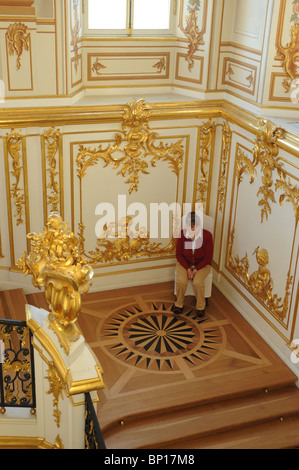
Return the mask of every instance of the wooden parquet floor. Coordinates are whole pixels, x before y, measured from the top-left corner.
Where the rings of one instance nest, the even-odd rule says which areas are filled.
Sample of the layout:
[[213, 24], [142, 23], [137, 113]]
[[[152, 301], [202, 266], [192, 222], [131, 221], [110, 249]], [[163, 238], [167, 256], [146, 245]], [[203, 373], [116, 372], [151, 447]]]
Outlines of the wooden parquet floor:
[[[82, 307], [78, 322], [87, 342], [98, 359], [104, 372], [105, 389], [98, 392], [99, 400], [97, 407], [99, 420], [108, 449], [141, 448], [266, 448], [299, 447], [299, 390], [295, 385], [297, 378], [221, 293], [214, 287], [204, 319], [199, 319], [195, 316], [194, 297], [187, 297], [183, 314], [178, 316], [172, 313], [171, 308], [174, 302], [173, 282], [87, 294], [82, 299]], [[49, 310], [42, 293], [27, 296], [27, 303]]]
[[[177, 439], [182, 446], [184, 422], [189, 435], [198, 412], [205, 414], [210, 407], [215, 410], [219, 403], [230, 403], [229, 420], [234, 420], [230, 413], [233, 406], [235, 415], [240, 407], [246, 408], [246, 415], [241, 418], [248, 422], [248, 413], [254, 413], [253, 405], [248, 406], [247, 397], [257, 397], [259, 409], [269, 405], [260, 402], [270, 395], [274, 400], [275, 390], [291, 386], [294, 393], [290, 414], [299, 411], [299, 390], [294, 387], [296, 377], [230, 303], [214, 286], [204, 319], [199, 319], [195, 316], [194, 297], [187, 297], [183, 315], [174, 315], [171, 310], [174, 300], [173, 282], [92, 294], [84, 296], [79, 322], [86, 339], [99, 360], [104, 371], [105, 389], [99, 392], [98, 417], [109, 448], [157, 447], [159, 441], [170, 447]], [[222, 409], [221, 414], [216, 417], [217, 425], [224, 419], [221, 430], [231, 425], [223, 418], [229, 411]], [[276, 414], [281, 406], [280, 396], [276, 408]], [[173, 420], [172, 424], [165, 424], [166, 417]], [[282, 398], [290, 404], [289, 397]], [[167, 432], [173, 437], [166, 437]]]

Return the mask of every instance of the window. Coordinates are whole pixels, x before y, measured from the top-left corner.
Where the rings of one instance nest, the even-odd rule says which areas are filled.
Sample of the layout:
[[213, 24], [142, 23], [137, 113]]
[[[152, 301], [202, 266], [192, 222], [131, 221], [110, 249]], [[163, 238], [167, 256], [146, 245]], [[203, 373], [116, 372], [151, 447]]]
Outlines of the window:
[[174, 0], [87, 0], [87, 11], [85, 11], [85, 29], [86, 33], [91, 35], [112, 36], [128, 35], [136, 36], [171, 35], [173, 26], [173, 15], [171, 9], [172, 4]]

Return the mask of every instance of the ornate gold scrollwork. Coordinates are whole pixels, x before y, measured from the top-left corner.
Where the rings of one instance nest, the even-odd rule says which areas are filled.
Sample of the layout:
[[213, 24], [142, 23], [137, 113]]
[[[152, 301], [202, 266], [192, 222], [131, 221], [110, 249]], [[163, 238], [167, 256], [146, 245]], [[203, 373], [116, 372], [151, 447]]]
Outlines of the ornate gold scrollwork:
[[48, 196], [48, 204], [51, 204], [51, 211], [59, 211], [59, 184], [56, 180], [57, 172], [57, 167], [56, 154], [59, 147], [60, 137], [60, 132], [58, 129], [55, 133], [55, 128], [52, 128], [44, 132], [44, 137], [47, 149], [47, 158], [49, 166], [48, 171], [50, 178], [50, 180], [47, 186], [53, 194]]
[[22, 137], [20, 131], [18, 133], [13, 129], [10, 135], [7, 136], [7, 148], [10, 155], [12, 159], [12, 165], [13, 169], [12, 174], [15, 178], [15, 183], [12, 184], [11, 189], [11, 196], [14, 200], [15, 205], [16, 209], [15, 217], [17, 217], [17, 225], [24, 224], [23, 214], [24, 216], [23, 206], [25, 203], [24, 194], [22, 193], [23, 189], [19, 185], [22, 172], [21, 159], [20, 151], [22, 142]]
[[162, 247], [160, 243], [150, 243], [148, 235], [142, 228], [137, 235], [138, 236], [131, 237], [130, 230], [131, 217], [129, 215], [119, 222], [120, 231], [114, 235], [115, 240], [111, 241], [109, 238], [109, 227], [107, 227], [102, 237], [98, 239], [95, 251], [91, 251], [87, 256], [92, 257], [91, 263], [93, 264], [98, 262], [105, 263], [116, 261], [127, 261], [134, 257], [139, 258], [143, 256], [151, 257], [160, 255], [161, 254], [165, 255], [174, 253], [176, 245], [176, 241], [173, 237], [171, 240], [166, 246]]
[[101, 68], [102, 69], [107, 67], [105, 66], [99, 62], [99, 58], [97, 57], [95, 62], [93, 63], [92, 67], [92, 71], [93, 71], [98, 75], [100, 75]]
[[6, 33], [6, 37], [8, 48], [9, 55], [14, 55], [15, 51], [17, 55], [17, 70], [21, 69], [21, 57], [24, 49], [28, 51], [29, 50], [30, 36], [28, 32], [27, 26], [21, 23], [15, 23], [10, 25]]
[[80, 24], [79, 15], [78, 0], [73, 0], [74, 23], [74, 25], [71, 29], [71, 37], [72, 37], [70, 45], [74, 47], [73, 48], [75, 60], [74, 65], [75, 63], [75, 70], [77, 73], [79, 62], [79, 45], [78, 47], [79, 42]]
[[165, 57], [162, 57], [157, 63], [152, 66], [157, 69], [157, 73], [161, 73], [162, 71], [166, 69]]
[[46, 299], [51, 309], [49, 316], [49, 328], [53, 329], [66, 353], [69, 354], [70, 348], [70, 343], [76, 341], [80, 336], [80, 331], [76, 324], [78, 314], [81, 308], [81, 295], [88, 291], [93, 272], [92, 268], [88, 265], [86, 260], [79, 254], [77, 237], [69, 230], [67, 225], [58, 213], [52, 212], [49, 217], [43, 233], [30, 233], [26, 236], [31, 242], [32, 252], [27, 256], [25, 252], [23, 257], [19, 259], [17, 267], [27, 274], [32, 274], [32, 284], [40, 289], [44, 286]]
[[189, 16], [186, 17], [186, 26], [184, 29], [181, 25], [181, 29], [188, 39], [189, 44], [188, 49], [188, 53], [186, 57], [186, 61], [188, 62], [188, 68], [190, 72], [194, 65], [194, 60], [192, 57], [198, 48], [199, 44], [204, 44], [203, 37], [203, 31], [199, 31], [197, 24], [197, 13], [200, 9], [200, 0], [188, 0], [188, 4], [187, 8], [189, 12]]
[[290, 294], [290, 288], [294, 277], [288, 272], [286, 283], [285, 295], [283, 299], [273, 292], [274, 286], [273, 280], [270, 272], [267, 266], [269, 262], [268, 250], [264, 249], [259, 250], [258, 246], [252, 254], [256, 254], [256, 260], [259, 268], [250, 275], [249, 272], [249, 262], [247, 252], [241, 260], [238, 256], [232, 256], [232, 250], [234, 238], [234, 230], [230, 233], [229, 248], [229, 266], [234, 272], [243, 282], [251, 294], [254, 296], [270, 310], [270, 312], [281, 319], [285, 318], [287, 313]]
[[58, 428], [60, 426], [60, 420], [61, 412], [59, 408], [59, 400], [60, 396], [63, 400], [63, 395], [64, 385], [57, 371], [53, 362], [50, 362], [49, 365], [48, 374], [50, 374], [46, 377], [48, 380], [50, 385], [50, 389], [45, 393], [49, 394], [53, 394], [53, 402], [54, 410], [53, 415]]
[[[285, 201], [292, 203], [295, 215], [295, 224], [294, 241], [295, 239], [299, 216], [299, 189], [298, 185], [292, 185], [289, 178], [287, 181], [286, 172], [281, 163], [275, 160], [278, 154], [277, 139], [282, 136], [281, 130], [278, 128], [274, 129], [269, 123], [265, 127], [261, 125], [256, 144], [253, 150], [253, 161], [242, 152], [239, 147], [236, 162], [235, 176], [237, 181], [237, 195], [239, 190], [239, 186], [245, 174], [250, 175], [250, 183], [254, 183], [257, 163], [261, 163], [263, 174], [262, 182], [263, 186], [259, 189], [258, 194], [263, 193], [264, 197], [259, 203], [262, 208], [262, 221], [264, 214], [268, 219], [268, 212], [271, 213], [271, 209], [268, 202], [268, 198], [275, 202], [274, 194], [271, 188], [273, 184], [272, 177], [272, 172], [276, 169], [279, 177], [276, 181], [275, 186], [275, 190], [281, 189], [285, 192], [280, 195], [279, 202], [281, 204]], [[293, 281], [293, 277], [291, 274], [291, 261], [286, 278], [285, 294], [283, 299], [273, 292], [274, 288], [273, 280], [270, 272], [267, 266], [269, 263], [269, 256], [267, 250], [256, 248], [253, 254], [256, 254], [256, 260], [259, 266], [257, 271], [249, 275], [249, 262], [247, 253], [241, 258], [232, 254], [235, 235], [235, 215], [232, 229], [229, 235], [228, 252], [228, 266], [232, 271], [236, 277], [240, 279], [251, 294], [257, 298], [275, 316], [282, 320], [286, 317], [289, 305], [290, 291]]]
[[282, 165], [276, 162], [276, 158], [278, 155], [278, 151], [277, 140], [284, 137], [284, 130], [279, 127], [275, 127], [272, 122], [261, 119], [259, 121], [259, 128], [253, 150], [254, 164], [261, 163], [263, 174], [262, 180], [263, 186], [260, 187], [257, 195], [262, 194], [263, 196], [259, 202], [259, 206], [262, 207], [261, 212], [261, 221], [268, 218], [268, 216], [271, 212], [269, 201], [275, 202], [274, 191], [271, 189], [273, 184], [272, 174], [275, 169], [280, 170]]
[[[112, 164], [114, 169], [119, 169], [117, 173], [127, 178], [125, 182], [130, 185], [129, 192], [138, 191], [139, 181], [139, 173], [148, 174], [149, 165], [145, 158], [151, 157], [150, 163], [153, 168], [159, 160], [168, 162], [171, 171], [178, 177], [182, 166], [184, 151], [181, 138], [177, 143], [163, 145], [161, 141], [159, 145], [154, 144], [158, 137], [156, 133], [150, 131], [148, 122], [150, 106], [143, 99], [127, 104], [124, 108], [121, 133], [115, 134], [115, 142], [104, 149], [100, 146], [96, 149], [85, 148], [81, 145], [76, 159], [77, 167], [77, 174], [82, 188], [82, 180], [88, 168], [97, 163], [99, 159], [103, 159], [106, 165]], [[114, 242], [114, 246], [110, 245], [111, 255], [108, 254], [107, 241], [99, 240], [95, 251], [85, 254], [84, 249], [84, 232], [85, 228], [82, 218], [82, 209], [81, 209], [78, 235], [80, 252], [90, 259], [91, 264], [98, 262], [108, 262], [114, 259], [127, 259], [137, 256], [137, 246], [139, 246], [140, 252], [139, 256], [150, 256], [173, 253], [176, 247], [173, 240], [163, 247], [158, 244], [150, 244], [148, 239], [134, 239], [128, 248], [125, 241], [126, 234], [121, 242], [119, 238]], [[116, 158], [112, 155], [116, 152], [121, 152], [122, 156]], [[99, 249], [104, 247], [104, 252]]]
[[[139, 180], [139, 173], [148, 174], [148, 164], [145, 160], [146, 157], [151, 156], [151, 165], [155, 166], [157, 160], [168, 161], [173, 171], [178, 175], [182, 164], [183, 154], [182, 139], [174, 144], [169, 144], [156, 146], [154, 142], [158, 137], [156, 133], [150, 132], [148, 124], [148, 115], [150, 106], [143, 99], [127, 104], [124, 109], [124, 115], [122, 123], [122, 133], [115, 135], [115, 143], [105, 149], [99, 146], [98, 150], [87, 149], [81, 146], [76, 160], [78, 177], [81, 181], [87, 170], [90, 166], [96, 164], [99, 159], [103, 159], [106, 165], [113, 164], [114, 169], [120, 168], [117, 174], [121, 174], [124, 177], [130, 176], [125, 182], [130, 184], [129, 193], [138, 190]], [[117, 151], [123, 152], [123, 156], [119, 158], [114, 158], [113, 154]]]
[[296, 78], [297, 74], [297, 66], [296, 62], [299, 57], [299, 23], [297, 23], [292, 26], [291, 31], [291, 41], [284, 48], [279, 41], [276, 45], [277, 51], [277, 56], [274, 58], [277, 59], [282, 60], [282, 64], [287, 74], [288, 78], [283, 80], [283, 86], [285, 89], [285, 93], [290, 91], [292, 81]]
[[222, 141], [222, 151], [221, 164], [219, 181], [218, 192], [218, 207], [220, 212], [222, 212], [224, 205], [226, 188], [227, 174], [227, 170], [231, 145], [232, 133], [229, 125], [227, 121], [223, 124]]
[[208, 182], [209, 176], [209, 172], [207, 167], [210, 163], [211, 151], [211, 147], [213, 139], [215, 135], [215, 131], [216, 127], [214, 122], [212, 124], [211, 119], [205, 123], [201, 126], [200, 133], [200, 153], [199, 158], [200, 162], [201, 174], [202, 175], [197, 187], [197, 191], [196, 202], [205, 203], [207, 198]]

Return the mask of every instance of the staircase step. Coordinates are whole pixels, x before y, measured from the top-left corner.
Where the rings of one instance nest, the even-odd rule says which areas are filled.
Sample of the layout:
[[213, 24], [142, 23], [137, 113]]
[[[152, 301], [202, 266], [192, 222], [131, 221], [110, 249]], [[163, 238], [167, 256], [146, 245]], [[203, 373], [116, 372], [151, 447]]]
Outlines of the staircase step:
[[[267, 394], [261, 393], [240, 398], [236, 397], [218, 402], [202, 404], [183, 410], [175, 411], [169, 414], [160, 413], [139, 421], [126, 424], [110, 431], [104, 432], [104, 438], [108, 449], [127, 448], [182, 448], [196, 448], [200, 445], [201, 441], [209, 436], [219, 435], [219, 433], [230, 432], [235, 429], [241, 430], [253, 424], [261, 424], [267, 421], [279, 421], [281, 417], [285, 419], [297, 414], [299, 419], [299, 390], [295, 387], [288, 387], [280, 390], [275, 390]], [[190, 447], [185, 447], [186, 443], [190, 443]]]
[[0, 318], [8, 319], [26, 321], [25, 305], [28, 303], [23, 289], [13, 289], [11, 290], [0, 291]]
[[[187, 440], [179, 445], [179, 449], [256, 449], [299, 449], [299, 415], [293, 417], [289, 416], [281, 421], [278, 419], [267, 422], [254, 425], [241, 429], [218, 434], [204, 438], [191, 440]], [[174, 445], [169, 445], [166, 449], [173, 449], [178, 448]]]

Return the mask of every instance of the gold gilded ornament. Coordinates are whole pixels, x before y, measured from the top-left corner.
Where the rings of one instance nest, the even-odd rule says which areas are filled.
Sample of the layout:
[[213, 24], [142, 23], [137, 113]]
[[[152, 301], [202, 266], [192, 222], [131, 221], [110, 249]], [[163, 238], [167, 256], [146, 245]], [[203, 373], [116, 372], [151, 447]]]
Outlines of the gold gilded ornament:
[[188, 68], [190, 72], [194, 65], [194, 61], [193, 56], [197, 49], [200, 44], [204, 44], [203, 39], [203, 32], [200, 32], [197, 23], [197, 13], [200, 9], [200, 0], [189, 0], [188, 5], [189, 16], [186, 17], [186, 28], [181, 27], [182, 31], [188, 39], [189, 43], [188, 49], [188, 53], [186, 57], [186, 61], [188, 62]]
[[59, 400], [60, 396], [63, 400], [63, 393], [64, 385], [61, 379], [58, 374], [53, 362], [52, 361], [49, 365], [48, 376], [46, 377], [48, 380], [50, 385], [50, 389], [45, 393], [49, 394], [53, 393], [53, 402], [54, 410], [53, 415], [58, 428], [59, 426], [60, 428], [60, 420], [61, 412], [58, 405], [59, 405]]
[[265, 216], [266, 220], [271, 212], [269, 201], [276, 202], [272, 188], [273, 184], [272, 175], [274, 170], [281, 171], [282, 165], [276, 162], [279, 151], [277, 143], [277, 140], [284, 137], [284, 130], [279, 127], [275, 127], [272, 122], [259, 119], [259, 128], [253, 151], [254, 165], [261, 164], [263, 174], [262, 179], [263, 186], [260, 187], [257, 194], [263, 196], [258, 205], [262, 207], [261, 214], [262, 223]]
[[279, 42], [276, 46], [277, 50], [277, 56], [274, 58], [277, 59], [282, 60], [282, 65], [286, 72], [288, 78], [283, 81], [283, 85], [285, 89], [285, 93], [290, 91], [292, 81], [296, 78], [297, 74], [297, 63], [299, 56], [299, 23], [297, 23], [292, 26], [291, 31], [291, 40], [284, 48]]
[[10, 24], [8, 31], [6, 33], [6, 37], [8, 48], [9, 55], [14, 55], [15, 51], [17, 55], [17, 70], [21, 69], [21, 62], [20, 60], [24, 49], [28, 51], [30, 42], [30, 33], [28, 33], [27, 26], [21, 23]]
[[142, 227], [137, 233], [133, 233], [131, 225], [132, 221], [132, 217], [128, 216], [120, 219], [119, 224], [120, 230], [114, 235], [115, 240], [110, 239], [111, 233], [115, 231], [113, 226], [105, 226], [102, 236], [98, 239], [95, 251], [90, 252], [89, 254], [92, 258], [91, 264], [97, 262], [107, 263], [115, 261], [127, 261], [134, 257], [139, 258], [143, 256], [151, 257], [160, 255], [173, 254], [175, 250], [176, 241], [173, 237], [167, 245], [162, 247], [160, 243], [150, 243], [149, 236]]
[[33, 285], [40, 289], [44, 286], [46, 299], [51, 309], [49, 316], [49, 327], [54, 330], [59, 340], [67, 355], [70, 349], [70, 343], [76, 341], [80, 336], [80, 331], [76, 324], [78, 314], [81, 308], [81, 295], [88, 291], [93, 272], [92, 268], [88, 265], [86, 260], [79, 254], [78, 245], [79, 241], [69, 229], [67, 224], [57, 212], [52, 212], [49, 216], [47, 224], [42, 233], [30, 233], [26, 236], [31, 242], [32, 251], [28, 256], [25, 252], [23, 257], [19, 259], [18, 266], [26, 275], [31, 273]]

